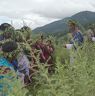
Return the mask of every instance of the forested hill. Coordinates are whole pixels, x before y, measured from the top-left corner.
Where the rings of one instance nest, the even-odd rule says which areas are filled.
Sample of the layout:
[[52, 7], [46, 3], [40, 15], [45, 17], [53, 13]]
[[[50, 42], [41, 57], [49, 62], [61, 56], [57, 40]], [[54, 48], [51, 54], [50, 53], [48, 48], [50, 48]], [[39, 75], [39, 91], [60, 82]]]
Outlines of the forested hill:
[[85, 11], [81, 12], [80, 12], [70, 17], [65, 18], [61, 20], [53, 22], [44, 26], [40, 27], [37, 28], [32, 31], [35, 32], [47, 32], [48, 34], [48, 32], [52, 33], [61, 32], [65, 32], [66, 31], [68, 27], [67, 26], [67, 21], [71, 19], [72, 19], [78, 22], [81, 26], [86, 26], [84, 25], [90, 24], [95, 22], [95, 12]]

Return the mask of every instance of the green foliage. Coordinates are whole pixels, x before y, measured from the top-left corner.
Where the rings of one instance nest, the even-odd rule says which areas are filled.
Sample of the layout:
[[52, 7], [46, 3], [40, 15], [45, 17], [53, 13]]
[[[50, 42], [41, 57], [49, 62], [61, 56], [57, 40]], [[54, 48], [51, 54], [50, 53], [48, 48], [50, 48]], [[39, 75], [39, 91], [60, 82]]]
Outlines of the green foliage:
[[[84, 43], [83, 48], [79, 47], [78, 48], [77, 50], [71, 49], [73, 50], [68, 50], [64, 48], [64, 44], [66, 43], [69, 41], [67, 40], [70, 38], [62, 38], [55, 40], [57, 38], [49, 36], [49, 38], [47, 38], [52, 40], [55, 47], [55, 55], [54, 53], [55, 61], [55, 71], [53, 74], [49, 74], [48, 71], [47, 64], [41, 64], [39, 61], [39, 59], [37, 59], [37, 66], [39, 70], [37, 70], [32, 77], [32, 81], [30, 85], [23, 89], [22, 86], [21, 82], [16, 79], [15, 78], [14, 82], [9, 82], [13, 85], [15, 85], [11, 92], [7, 92], [9, 93], [9, 96], [46, 96], [95, 96], [95, 57], [94, 51], [95, 53], [95, 44], [90, 42], [85, 42], [85, 45]], [[22, 45], [25, 46], [23, 47], [27, 46], [31, 53], [30, 46], [30, 45], [28, 42], [25, 38], [25, 34], [24, 36], [21, 32], [21, 34], [24, 39], [24, 40], [23, 44], [19, 43], [19, 48], [22, 48], [23, 50]], [[34, 41], [32, 42], [34, 42], [36, 38], [34, 37], [33, 36]], [[70, 61], [72, 57], [72, 62], [70, 62]], [[67, 42], [64, 42], [66, 39], [67, 41]], [[63, 45], [62, 42], [64, 43]], [[62, 39], [63, 41], [61, 41]], [[28, 88], [28, 92], [27, 90]]]
[[[87, 43], [88, 44], [84, 44], [83, 48], [78, 48], [77, 51], [72, 50], [70, 51], [70, 55], [72, 56], [74, 60], [72, 64], [67, 62], [63, 63], [63, 65], [60, 59], [59, 55], [56, 56], [56, 64], [55, 73], [52, 75], [48, 74], [48, 69], [43, 65], [39, 64], [39, 71], [35, 76], [35, 81], [34, 85], [33, 85], [29, 87], [31, 91], [32, 96], [94, 96], [95, 94], [95, 76], [94, 78], [95, 72], [95, 58], [94, 60], [95, 54], [93, 54], [95, 51], [95, 44]], [[64, 55], [65, 51], [65, 49], [63, 52]], [[61, 50], [64, 48], [60, 48]], [[55, 53], [57, 54], [59, 53]]]

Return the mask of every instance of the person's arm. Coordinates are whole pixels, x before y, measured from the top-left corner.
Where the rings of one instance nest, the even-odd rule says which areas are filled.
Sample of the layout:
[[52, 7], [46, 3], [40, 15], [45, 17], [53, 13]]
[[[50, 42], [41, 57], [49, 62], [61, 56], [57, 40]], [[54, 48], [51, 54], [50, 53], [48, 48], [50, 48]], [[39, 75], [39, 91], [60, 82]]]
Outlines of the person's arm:
[[44, 55], [42, 50], [41, 49], [40, 54], [43, 59], [43, 60], [47, 60], [46, 59]]

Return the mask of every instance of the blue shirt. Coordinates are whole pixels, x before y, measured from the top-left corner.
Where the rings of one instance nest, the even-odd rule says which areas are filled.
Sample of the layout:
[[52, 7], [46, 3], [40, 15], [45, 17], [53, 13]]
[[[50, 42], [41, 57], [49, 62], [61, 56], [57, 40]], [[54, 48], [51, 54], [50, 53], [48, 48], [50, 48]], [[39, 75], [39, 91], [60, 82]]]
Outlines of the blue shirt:
[[77, 42], [79, 46], [80, 45], [83, 43], [84, 39], [82, 34], [80, 33], [82, 32], [76, 32], [73, 37], [73, 41], [70, 41], [71, 44], [74, 44], [74, 42]]
[[13, 69], [12, 63], [11, 65], [5, 58], [1, 57], [0, 58], [0, 66], [3, 66]]
[[[6, 82], [5, 81], [3, 82], [3, 80], [5, 77], [6, 79], [11, 79], [11, 81], [14, 76], [10, 76], [6, 74], [0, 74], [0, 79], [2, 82], [0, 82], [0, 92], [2, 92], [6, 85], [8, 89], [8, 92], [9, 90], [11, 91], [12, 85], [6, 81]], [[12, 64], [9, 63], [5, 58], [2, 57], [0, 57], [0, 66], [4, 66], [4, 67], [7, 67], [10, 68], [11, 70], [14, 70], [14, 68], [13, 67]], [[6, 92], [4, 93], [5, 95], [2, 96], [7, 96], [7, 93]], [[2, 83], [3, 82], [3, 83]]]
[[13, 60], [12, 63], [13, 66], [15, 71], [19, 70], [18, 69], [18, 64], [17, 60]]

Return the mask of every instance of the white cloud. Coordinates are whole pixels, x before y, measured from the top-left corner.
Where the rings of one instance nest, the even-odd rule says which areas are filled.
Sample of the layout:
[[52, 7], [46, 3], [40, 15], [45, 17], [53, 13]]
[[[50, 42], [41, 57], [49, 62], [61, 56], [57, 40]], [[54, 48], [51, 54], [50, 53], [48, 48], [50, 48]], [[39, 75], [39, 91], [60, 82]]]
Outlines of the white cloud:
[[[0, 20], [1, 24], [3, 22], [10, 22], [12, 19], [14, 23], [13, 23], [16, 28], [22, 27], [21, 26], [23, 19], [27, 24], [33, 28], [44, 25], [53, 21], [64, 18], [65, 17], [70, 16], [78, 12], [87, 10], [90, 11], [95, 11], [95, 0], [6, 0], [8, 1], [4, 0], [0, 0]], [[2, 18], [3, 16], [3, 20]], [[4, 19], [5, 17], [5, 21]]]

